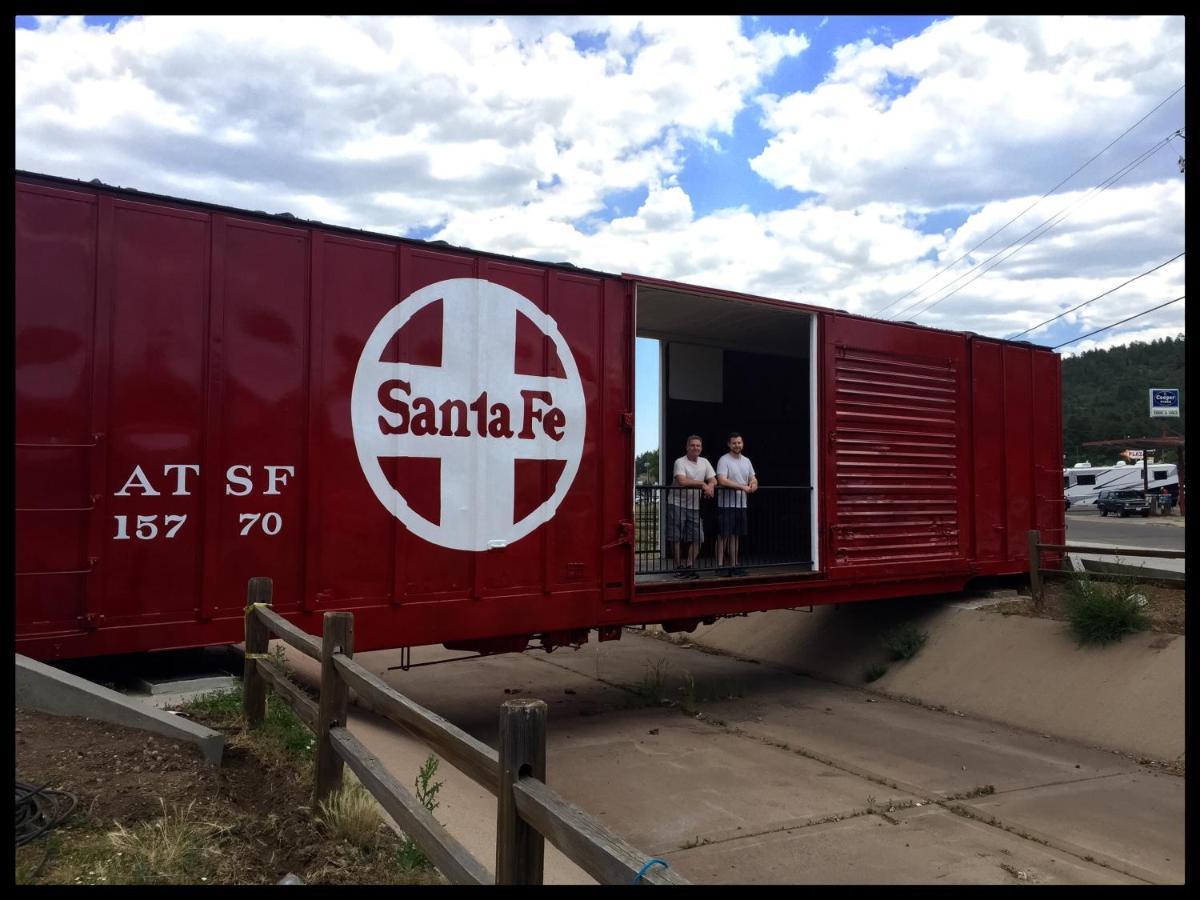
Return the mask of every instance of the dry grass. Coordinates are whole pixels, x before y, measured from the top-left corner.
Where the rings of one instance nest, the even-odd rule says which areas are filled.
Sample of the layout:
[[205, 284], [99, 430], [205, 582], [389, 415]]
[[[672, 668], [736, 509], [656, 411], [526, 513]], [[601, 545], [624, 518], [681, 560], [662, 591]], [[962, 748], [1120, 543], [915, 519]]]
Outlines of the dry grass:
[[[446, 881], [433, 867], [408, 864], [406, 841], [387, 826], [373, 799], [347, 770], [345, 790], [322, 810], [312, 809], [312, 733], [270, 692], [265, 726], [247, 733], [240, 717], [240, 696], [212, 694], [188, 706], [191, 719], [225, 731], [228, 740], [221, 768], [205, 766], [189, 747], [169, 755], [170, 766], [143, 760], [148, 741], [143, 732], [89, 720], [28, 714], [17, 736], [19, 772], [29, 768], [29, 779], [69, 790], [81, 799], [74, 815], [41, 839], [16, 849], [15, 877], [16, 884], [273, 884], [290, 871], [310, 884], [438, 884]], [[148, 804], [130, 797], [153, 798]]]
[[331, 838], [346, 841], [360, 848], [368, 848], [374, 845], [383, 822], [376, 801], [361, 784], [346, 771], [342, 787], [325, 801], [320, 802], [320, 818], [324, 828]]
[[219, 855], [218, 840], [225, 829], [214, 823], [200, 820], [194, 815], [194, 802], [183, 808], [177, 807], [169, 812], [163, 803], [163, 815], [157, 819], [139, 823], [129, 828], [119, 823], [107, 836], [113, 852], [108, 859], [99, 864], [97, 874], [108, 883], [141, 884], [177, 884], [194, 883], [202, 877], [198, 874], [206, 868], [205, 856]]

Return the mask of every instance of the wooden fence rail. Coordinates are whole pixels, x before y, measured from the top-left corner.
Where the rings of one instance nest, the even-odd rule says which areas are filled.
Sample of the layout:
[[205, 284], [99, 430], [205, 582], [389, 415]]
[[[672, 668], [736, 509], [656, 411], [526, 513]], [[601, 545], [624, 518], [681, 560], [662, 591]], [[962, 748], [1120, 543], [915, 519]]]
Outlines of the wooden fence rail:
[[[258, 727], [265, 717], [266, 688], [269, 684], [317, 735], [313, 801], [326, 798], [341, 786], [343, 766], [348, 764], [363, 785], [446, 877], [455, 884], [542, 884], [545, 839], [602, 884], [688, 884], [659, 860], [652, 859], [605, 828], [585, 812], [564, 800], [544, 783], [546, 704], [541, 700], [517, 699], [505, 701], [500, 710], [499, 752], [398, 692], [353, 661], [353, 615], [345, 612], [325, 613], [321, 640], [292, 625], [271, 609], [271, 579], [251, 578], [248, 588], [244, 711], [249, 727]], [[497, 842], [494, 878], [346, 728], [349, 691], [354, 690], [366, 707], [396, 723], [431, 746], [435, 752], [497, 797]], [[266, 654], [271, 634], [322, 664], [319, 702], [315, 702], [273, 667]]]
[[1061, 570], [1045, 569], [1041, 568], [1041, 553], [1045, 551], [1055, 553], [1065, 553], [1070, 552], [1094, 555], [1119, 556], [1137, 556], [1151, 558], [1186, 559], [1186, 551], [1176, 551], [1131, 547], [1092, 547], [1080, 545], [1058, 544], [1044, 544], [1040, 542], [1040, 531], [1031, 529], [1028, 533], [1029, 567], [1031, 593], [1034, 604], [1041, 607], [1043, 600], [1043, 585], [1041, 575], [1045, 573], [1057, 573]]

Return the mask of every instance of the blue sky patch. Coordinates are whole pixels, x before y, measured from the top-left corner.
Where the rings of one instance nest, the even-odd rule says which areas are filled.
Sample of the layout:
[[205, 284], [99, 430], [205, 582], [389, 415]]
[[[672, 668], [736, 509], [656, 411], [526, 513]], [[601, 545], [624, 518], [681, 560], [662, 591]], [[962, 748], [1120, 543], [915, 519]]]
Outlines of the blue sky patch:
[[648, 195], [648, 189], [644, 184], [632, 189], [608, 193], [605, 197], [605, 209], [602, 215], [605, 219], [621, 218], [635, 215], [645, 201]]
[[893, 101], [907, 95], [920, 82], [915, 76], [899, 76], [894, 73], [889, 72], [884, 83], [877, 87], [877, 92]]
[[799, 192], [789, 187], [777, 188], [757, 174], [750, 166], [749, 160], [761, 153], [771, 135], [760, 126], [761, 110], [755, 105], [742, 110], [735, 119], [732, 136], [720, 136], [720, 151], [697, 143], [690, 146], [678, 178], [679, 185], [691, 198], [695, 215], [699, 217], [720, 209], [747, 206], [756, 212], [766, 212], [793, 208], [812, 194]]
[[943, 234], [947, 229], [956, 230], [963, 225], [975, 210], [957, 209], [930, 212], [923, 217], [913, 216], [907, 224], [917, 229], [923, 234]]
[[428, 240], [432, 239], [434, 235], [440, 231], [443, 226], [441, 224], [434, 226], [420, 226], [412, 228], [406, 230], [404, 236], [408, 238], [419, 240]]
[[585, 53], [602, 52], [605, 50], [607, 41], [607, 34], [599, 32], [589, 31], [582, 31], [571, 34], [570, 36], [576, 47], [580, 51]]
[[[83, 16], [85, 25], [92, 27], [101, 26], [110, 32], [114, 29], [119, 22], [135, 17], [126, 15], [126, 16]], [[33, 30], [38, 30], [37, 16], [15, 16], [15, 25], [16, 29]]]

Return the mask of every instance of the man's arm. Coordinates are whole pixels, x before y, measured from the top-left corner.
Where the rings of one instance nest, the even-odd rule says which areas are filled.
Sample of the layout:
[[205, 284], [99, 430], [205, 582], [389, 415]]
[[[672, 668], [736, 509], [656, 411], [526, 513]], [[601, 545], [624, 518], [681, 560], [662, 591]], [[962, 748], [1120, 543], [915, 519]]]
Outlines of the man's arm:
[[748, 486], [737, 483], [731, 480], [726, 476], [722, 474], [718, 474], [717, 479], [717, 483], [721, 486], [737, 490], [746, 491]]

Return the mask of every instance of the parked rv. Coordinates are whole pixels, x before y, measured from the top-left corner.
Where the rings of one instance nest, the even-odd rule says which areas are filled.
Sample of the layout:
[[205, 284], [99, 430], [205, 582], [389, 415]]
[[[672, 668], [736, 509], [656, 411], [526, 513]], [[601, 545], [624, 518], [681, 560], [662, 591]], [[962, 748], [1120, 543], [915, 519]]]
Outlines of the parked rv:
[[1088, 463], [1082, 463], [1063, 470], [1064, 488], [1067, 505], [1074, 507], [1095, 506], [1102, 491], [1137, 490], [1159, 493], [1165, 487], [1173, 504], [1178, 502], [1179, 481], [1176, 464], [1150, 463], [1143, 473], [1143, 466], [1119, 462], [1110, 466], [1092, 466]]

